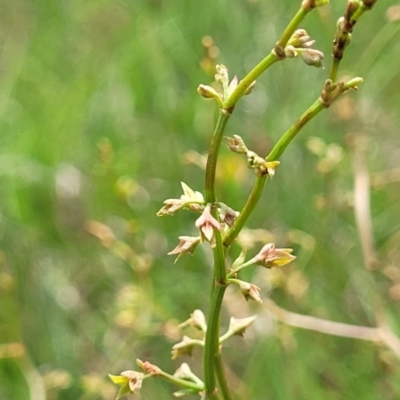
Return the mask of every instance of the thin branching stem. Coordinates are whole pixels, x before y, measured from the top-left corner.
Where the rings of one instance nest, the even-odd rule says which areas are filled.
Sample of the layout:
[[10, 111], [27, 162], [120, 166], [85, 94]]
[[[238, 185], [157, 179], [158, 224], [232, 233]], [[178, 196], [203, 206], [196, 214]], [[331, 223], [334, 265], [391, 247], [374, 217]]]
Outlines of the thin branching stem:
[[261, 196], [268, 176], [257, 177], [254, 183], [253, 187], [247, 200], [244, 206], [235, 222], [231, 228], [226, 234], [224, 238], [224, 246], [229, 247], [238, 235], [244, 226], [251, 214], [258, 203]]
[[321, 98], [318, 98], [295, 122], [281, 137], [275, 145], [269, 154], [266, 158], [266, 161], [274, 161], [278, 160], [287, 147], [301, 129], [312, 119], [321, 111], [325, 108], [324, 104], [322, 103]]
[[169, 382], [184, 388], [191, 389], [198, 391], [202, 391], [205, 387], [200, 382], [198, 383], [192, 382], [188, 380], [174, 377], [174, 376], [167, 373], [161, 370], [158, 376]]
[[[307, 123], [318, 114], [321, 110], [325, 108], [319, 97], [300, 117], [282, 136], [275, 145], [265, 160], [270, 161], [277, 161], [289, 144], [303, 127]], [[256, 206], [262, 194], [268, 175], [257, 177], [254, 184], [251, 192], [239, 216], [232, 227], [227, 233], [224, 238], [224, 245], [227, 246], [231, 245], [234, 240], [238, 235]]]
[[[238, 101], [243, 95], [249, 86], [263, 73], [276, 62], [284, 58], [276, 54], [275, 50], [272, 50], [270, 54], [269, 54], [261, 61], [242, 79], [237, 87], [225, 103], [225, 108], [232, 111]], [[275, 48], [285, 49], [284, 48], [299, 25], [310, 11], [303, 8], [300, 8], [296, 14], [289, 23], [277, 44]]]
[[278, 57], [272, 52], [261, 61], [242, 79], [237, 87], [225, 103], [225, 107], [228, 109], [233, 109], [238, 101], [243, 95], [247, 89], [257, 78], [278, 60]]
[[306, 9], [302, 7], [301, 7], [289, 23], [286, 28], [280, 39], [277, 43], [277, 46], [284, 48], [287, 44], [293, 34], [300, 24], [311, 10], [312, 9]]

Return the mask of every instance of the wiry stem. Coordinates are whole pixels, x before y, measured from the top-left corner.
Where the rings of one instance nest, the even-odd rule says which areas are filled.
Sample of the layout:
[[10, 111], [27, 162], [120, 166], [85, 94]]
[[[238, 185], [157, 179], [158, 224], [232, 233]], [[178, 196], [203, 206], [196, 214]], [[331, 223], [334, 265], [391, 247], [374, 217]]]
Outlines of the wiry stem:
[[[289, 144], [301, 129], [325, 107], [320, 98], [319, 97], [300, 117], [282, 136], [275, 145], [267, 157], [266, 156], [266, 161], [273, 161], [278, 160]], [[229, 246], [238, 235], [243, 227], [256, 206], [262, 194], [268, 175], [264, 175], [256, 178], [254, 185], [243, 209], [234, 224], [224, 237], [224, 245]]]
[[213, 134], [212, 140], [210, 146], [209, 152], [207, 160], [205, 182], [204, 189], [205, 199], [206, 203], [214, 204], [216, 200], [215, 189], [215, 177], [218, 155], [223, 135], [224, 130], [227, 123], [231, 114], [225, 110], [221, 108], [219, 115]]
[[[228, 388], [222, 371], [215, 371], [222, 367], [221, 364], [216, 362], [216, 358], [219, 351], [219, 317], [223, 298], [226, 287], [226, 276], [225, 255], [222, 240], [221, 232], [215, 231], [215, 246], [213, 250], [214, 256], [213, 280], [211, 293], [210, 308], [205, 341], [203, 367], [204, 371], [205, 391], [208, 399], [215, 399], [217, 395], [216, 388], [216, 376], [219, 376], [219, 385], [224, 388]], [[216, 202], [215, 187], [215, 176], [217, 160], [221, 142], [226, 124], [230, 116], [228, 111], [221, 109], [219, 116], [213, 135], [207, 161], [205, 183], [205, 196], [206, 202], [212, 204]], [[217, 210], [212, 210], [213, 216], [218, 219]], [[230, 398], [223, 396], [224, 400], [228, 400]]]

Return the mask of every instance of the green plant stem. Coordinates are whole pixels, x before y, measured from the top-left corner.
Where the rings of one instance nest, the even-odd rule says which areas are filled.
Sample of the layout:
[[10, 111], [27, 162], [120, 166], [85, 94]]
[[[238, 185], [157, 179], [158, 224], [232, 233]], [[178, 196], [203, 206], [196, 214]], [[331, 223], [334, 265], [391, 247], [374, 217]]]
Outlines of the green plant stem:
[[303, 127], [321, 111], [326, 108], [319, 97], [295, 122], [282, 136], [275, 145], [269, 154], [266, 158], [266, 161], [274, 161], [278, 160], [289, 144]]
[[[238, 101], [244, 94], [248, 87], [265, 71], [276, 62], [282, 59], [272, 50], [270, 54], [269, 54], [246, 75], [239, 83], [239, 84], [229, 98], [225, 101], [225, 108], [229, 110], [233, 109]], [[310, 11], [300, 8], [296, 14], [289, 23], [283, 33], [275, 48], [277, 47], [284, 49], [294, 32], [302, 21]]]
[[191, 389], [195, 390], [199, 392], [203, 390], [204, 390], [204, 385], [199, 383], [192, 382], [184, 379], [177, 378], [163, 371], [162, 370], [158, 376], [174, 384], [187, 389]]
[[[280, 138], [266, 158], [266, 161], [277, 161], [289, 144], [303, 127], [307, 123], [318, 114], [325, 107], [319, 97], [300, 117]], [[230, 246], [235, 239], [239, 234], [249, 217], [258, 203], [264, 188], [268, 175], [257, 177], [250, 194], [243, 209], [233, 225], [223, 238], [223, 242], [226, 247]]]
[[[226, 279], [225, 251], [223, 246], [229, 246], [240, 231], [257, 203], [262, 193], [266, 180], [265, 176], [257, 179], [251, 194], [235, 225], [230, 236], [223, 242], [221, 232], [215, 232], [216, 242], [214, 250], [214, 269], [208, 322], [205, 341], [203, 366], [204, 370], [205, 390], [207, 399], [216, 399], [216, 376], [223, 400], [230, 400], [230, 396], [223, 370], [222, 361], [219, 352], [219, 317], [225, 290], [227, 286]], [[274, 50], [266, 57], [242, 79], [237, 87], [221, 108], [214, 131], [207, 160], [204, 191], [206, 203], [214, 204], [216, 200], [215, 189], [215, 175], [218, 156], [224, 130], [238, 100], [242, 97], [249, 86], [274, 63], [282, 59]], [[298, 26], [310, 10], [300, 8], [286, 28], [277, 45], [283, 49]], [[216, 217], [217, 212], [213, 209], [212, 214]]]
[[222, 399], [227, 400], [232, 400], [232, 398], [228, 387], [227, 382], [224, 371], [224, 368], [222, 360], [221, 353], [220, 352], [216, 355], [215, 359], [216, 371], [216, 375], [218, 386]]
[[204, 186], [205, 202], [213, 204], [216, 202], [215, 187], [215, 177], [218, 155], [223, 135], [224, 130], [228, 120], [231, 114], [224, 109], [220, 109], [219, 116], [214, 130], [212, 140], [210, 146], [207, 162], [206, 169], [205, 184]]
[[229, 247], [238, 235], [244, 226], [257, 204], [262, 194], [265, 184], [268, 175], [261, 177], [256, 177], [256, 179], [251, 192], [244, 206], [235, 222], [225, 235], [223, 241], [225, 247]]
[[[211, 293], [210, 308], [207, 324], [207, 328], [204, 347], [204, 357], [203, 364], [204, 370], [205, 390], [207, 399], [214, 399], [218, 398], [216, 386], [216, 376], [219, 376], [219, 386], [224, 388], [227, 387], [221, 366], [216, 360], [219, 350], [219, 317], [223, 298], [226, 287], [226, 276], [225, 253], [222, 241], [222, 235], [220, 231], [215, 231], [215, 246], [213, 250], [214, 259], [213, 278]], [[221, 109], [219, 115], [214, 131], [210, 147], [207, 161], [204, 192], [206, 202], [213, 204], [216, 202], [215, 186], [215, 177], [217, 161], [224, 130], [231, 114], [226, 109]], [[211, 212], [215, 218], [218, 218], [217, 210], [213, 209]], [[223, 397], [224, 400], [229, 400], [229, 397]]]
[[279, 61], [277, 56], [272, 52], [267, 56], [260, 62], [241, 80], [236, 88], [230, 96], [225, 103], [225, 108], [230, 109], [234, 108], [239, 99], [243, 96], [244, 93], [251, 84], [264, 72], [272, 65], [277, 61]]
[[[219, 317], [225, 290], [227, 286], [216, 281], [213, 286], [211, 297], [207, 328], [205, 342], [203, 363], [205, 388], [207, 399], [212, 399], [216, 389], [216, 376], [220, 377], [219, 382], [220, 387], [227, 387], [226, 383], [221, 380], [224, 380], [224, 375], [222, 371], [219, 371], [222, 367], [221, 363], [217, 361], [219, 350]], [[224, 397], [225, 400], [229, 399]]]
[[370, 10], [371, 9], [364, 6], [366, 5], [362, 4], [354, 14], [352, 15], [351, 20], [357, 22], [359, 19], [365, 12]]
[[337, 59], [333, 57], [329, 77], [330, 80], [331, 78], [332, 82], [336, 82], [339, 68], [340, 62], [342, 60]]
[[286, 28], [279, 41], [277, 42], [277, 46], [284, 48], [297, 28], [311, 10], [303, 9], [305, 8], [301, 7], [289, 23]]

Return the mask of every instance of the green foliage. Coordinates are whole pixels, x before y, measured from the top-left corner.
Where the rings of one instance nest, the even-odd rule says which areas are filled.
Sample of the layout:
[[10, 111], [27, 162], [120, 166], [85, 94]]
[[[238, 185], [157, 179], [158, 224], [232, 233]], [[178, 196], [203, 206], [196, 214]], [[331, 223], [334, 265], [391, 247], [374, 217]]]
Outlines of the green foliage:
[[[131, 369], [136, 358], [147, 359], [174, 371], [181, 363], [169, 360], [171, 346], [181, 339], [176, 325], [207, 301], [211, 273], [200, 253], [182, 257], [174, 267], [174, 258], [166, 256], [195, 216], [188, 214], [158, 220], [155, 215], [164, 199], [180, 191], [179, 181], [189, 182], [193, 190], [202, 190], [201, 153], [205, 153], [214, 121], [213, 106], [195, 93], [199, 83], [214, 81], [206, 63], [222, 62], [240, 78], [270, 50], [299, 4], [290, 1], [226, 0], [208, 2], [147, 0], [121, 1], [94, 0], [61, 2], [51, 1], [4, 0], [0, 2], [0, 133], [0, 400], [35, 399], [81, 400], [114, 398], [117, 392], [106, 376]], [[249, 226], [266, 230], [255, 232], [257, 239], [272, 235], [280, 245], [295, 247], [296, 262], [283, 270], [249, 277], [262, 291], [288, 310], [357, 325], [374, 325], [375, 297], [385, 298], [385, 314], [395, 332], [400, 333], [400, 279], [398, 269], [400, 234], [399, 112], [398, 23], [391, 0], [379, 0], [373, 11], [363, 16], [339, 71], [364, 77], [364, 82], [358, 93], [343, 98], [305, 128], [289, 147]], [[245, 377], [234, 386], [252, 399], [396, 399], [400, 390], [399, 361], [386, 348], [275, 324], [256, 302], [244, 304], [239, 292], [228, 289], [228, 312], [236, 318], [262, 314], [245, 337], [227, 341], [225, 355], [233, 377]], [[267, 77], [260, 78], [254, 91], [239, 104], [227, 133], [241, 135], [248, 146], [266, 154], [282, 133], [318, 95], [327, 71], [308, 68], [295, 58], [274, 66]], [[378, 270], [366, 271], [353, 211], [354, 149], [361, 148], [371, 175], [371, 207]], [[236, 209], [241, 207], [252, 184], [253, 175], [239, 155], [223, 150], [218, 180], [219, 192]], [[303, 23], [327, 58], [336, 22], [344, 7], [344, 2], [334, 2]], [[171, 386], [152, 379], [142, 390], [143, 399], [170, 399]], [[210, 35], [219, 51], [215, 58], [207, 57], [201, 38]], [[222, 315], [222, 325], [228, 329], [229, 317]], [[195, 360], [190, 366], [196, 372], [201, 371]]]

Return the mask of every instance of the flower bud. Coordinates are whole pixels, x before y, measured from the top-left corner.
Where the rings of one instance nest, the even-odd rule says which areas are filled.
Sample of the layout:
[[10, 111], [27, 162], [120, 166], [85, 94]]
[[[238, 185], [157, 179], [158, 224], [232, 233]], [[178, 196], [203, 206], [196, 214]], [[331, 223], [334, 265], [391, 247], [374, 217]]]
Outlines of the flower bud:
[[227, 142], [227, 146], [230, 151], [240, 154], [245, 154], [249, 151], [248, 150], [242, 138], [238, 135], [233, 135], [233, 137], [225, 137], [225, 138]]
[[216, 99], [220, 106], [223, 106], [223, 100], [221, 95], [213, 88], [211, 86], [200, 84], [197, 89], [197, 92], [203, 97], [208, 99], [212, 98]]
[[295, 48], [299, 47], [303, 47], [303, 44], [309, 41], [310, 41], [310, 37], [305, 29], [297, 29], [293, 34], [289, 40], [287, 44], [287, 46], [292, 46]]
[[204, 342], [200, 340], [193, 339], [187, 336], [183, 336], [183, 337], [182, 341], [176, 344], [172, 347], [172, 353], [171, 351], [172, 359], [175, 359], [183, 355], [191, 355], [194, 346], [200, 346], [204, 345]]
[[138, 359], [137, 358], [136, 362], [139, 367], [147, 374], [154, 376], [160, 375], [161, 371], [161, 369], [157, 366], [147, 361], [143, 362], [142, 360]]
[[252, 151], [248, 151], [247, 154], [247, 163], [250, 169], [251, 168], [256, 168], [261, 167], [264, 165], [265, 161], [264, 159], [254, 152]]
[[173, 215], [178, 211], [184, 208], [186, 204], [186, 202], [180, 199], [168, 199], [163, 202], [164, 206], [158, 211], [156, 215], [160, 217], [161, 216], [169, 216]]
[[287, 45], [285, 48], [285, 56], [288, 58], [292, 58], [297, 57], [298, 54], [294, 46], [292, 45]]
[[204, 314], [201, 310], [197, 309], [191, 314], [191, 317], [187, 320], [180, 324], [179, 325], [180, 328], [187, 327], [185, 326], [191, 325], [198, 329], [203, 331], [204, 332], [205, 332], [207, 328], [206, 319]]
[[206, 98], [212, 98], [219, 97], [219, 95], [217, 91], [213, 88], [211, 86], [200, 84], [197, 89], [198, 93], [203, 97]]
[[192, 380], [193, 376], [194, 375], [189, 366], [187, 363], [182, 363], [180, 367], [176, 370], [173, 376], [176, 378], [181, 379], [188, 380]]
[[178, 238], [180, 241], [176, 248], [175, 248], [168, 253], [166, 254], [171, 255], [173, 255], [177, 254], [178, 256], [175, 261], [175, 264], [181, 256], [185, 254], [193, 254], [197, 246], [200, 242], [201, 238], [199, 237], [183, 236], [181, 236]]
[[237, 87], [238, 85], [238, 76], [237, 78], [236, 74], [230, 83], [228, 87], [227, 93], [226, 94], [226, 98], [230, 98], [229, 97]]
[[230, 227], [233, 226], [234, 223], [239, 214], [239, 212], [235, 211], [234, 210], [223, 203], [218, 203], [219, 207], [219, 212], [220, 220]]
[[252, 299], [259, 303], [263, 303], [262, 302], [259, 292], [260, 292], [260, 288], [255, 285], [248, 282], [242, 281], [238, 279], [229, 279], [228, 282], [237, 284], [240, 288], [240, 289], [246, 300]]
[[320, 68], [322, 67], [322, 61], [324, 57], [324, 55], [321, 51], [313, 49], [307, 48], [306, 49], [302, 49], [302, 51], [298, 50], [299, 53], [303, 60], [307, 65], [314, 66]]
[[232, 317], [231, 317], [228, 331], [232, 333], [232, 335], [236, 335], [243, 336], [243, 333], [244, 335], [246, 329], [256, 321], [257, 317], [258, 316], [253, 316], [245, 318], [239, 319]]

